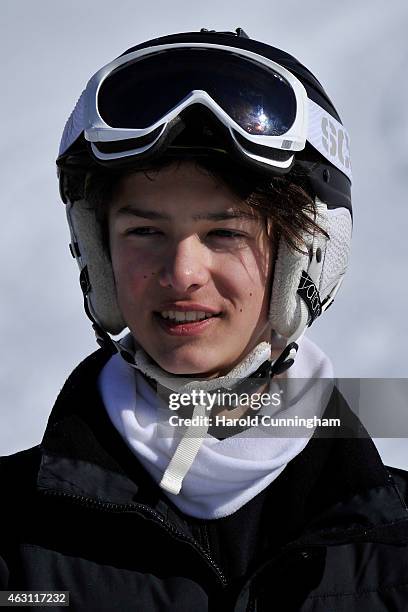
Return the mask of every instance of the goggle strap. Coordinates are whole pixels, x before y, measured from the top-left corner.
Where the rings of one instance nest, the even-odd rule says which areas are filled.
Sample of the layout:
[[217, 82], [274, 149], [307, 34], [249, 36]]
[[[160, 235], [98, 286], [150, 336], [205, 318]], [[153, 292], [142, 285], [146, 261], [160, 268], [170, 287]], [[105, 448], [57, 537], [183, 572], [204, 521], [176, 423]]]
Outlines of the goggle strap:
[[350, 157], [350, 139], [347, 131], [342, 124], [320, 106], [309, 98], [308, 103], [309, 110], [307, 139], [328, 161], [342, 172], [352, 181], [352, 173]]

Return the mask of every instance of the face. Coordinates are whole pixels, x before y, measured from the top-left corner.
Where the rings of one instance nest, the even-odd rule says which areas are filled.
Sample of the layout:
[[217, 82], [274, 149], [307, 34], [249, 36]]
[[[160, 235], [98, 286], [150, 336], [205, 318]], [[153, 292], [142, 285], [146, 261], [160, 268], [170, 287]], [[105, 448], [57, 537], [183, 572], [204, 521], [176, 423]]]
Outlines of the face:
[[188, 376], [213, 377], [225, 374], [237, 364], [262, 340], [270, 340], [271, 330], [267, 319], [273, 256], [264, 221], [225, 185], [191, 162], [184, 161], [147, 174], [140, 172], [124, 177], [120, 183], [109, 212], [110, 248], [119, 306], [129, 329], [137, 341], [156, 363], [170, 373]]

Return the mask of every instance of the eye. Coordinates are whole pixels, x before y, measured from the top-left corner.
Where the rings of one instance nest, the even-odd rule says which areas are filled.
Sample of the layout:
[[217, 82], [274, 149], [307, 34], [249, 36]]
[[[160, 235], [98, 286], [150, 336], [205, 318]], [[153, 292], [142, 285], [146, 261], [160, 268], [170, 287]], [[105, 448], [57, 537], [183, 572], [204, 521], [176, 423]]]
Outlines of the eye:
[[236, 232], [232, 230], [222, 229], [218, 229], [220, 230], [213, 230], [213, 231], [209, 233], [217, 237], [230, 238], [230, 239], [237, 238], [244, 238], [243, 234]]
[[134, 235], [145, 236], [154, 235], [160, 233], [159, 231], [154, 228], [150, 227], [139, 227], [137, 228], [131, 228], [127, 230], [126, 230], [125, 234], [128, 235]]

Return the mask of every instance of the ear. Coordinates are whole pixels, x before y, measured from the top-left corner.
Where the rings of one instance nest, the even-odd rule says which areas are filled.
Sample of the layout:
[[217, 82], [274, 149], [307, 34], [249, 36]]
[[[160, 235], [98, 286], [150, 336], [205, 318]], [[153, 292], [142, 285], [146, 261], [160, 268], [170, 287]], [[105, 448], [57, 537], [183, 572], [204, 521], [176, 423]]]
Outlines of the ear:
[[[281, 237], [279, 244], [275, 267], [269, 316], [273, 327], [279, 334], [287, 338], [295, 334], [300, 334], [311, 321], [308, 305], [298, 292], [303, 271], [311, 278], [318, 292], [320, 302], [327, 305], [331, 295], [335, 292], [345, 273], [349, 260], [352, 229], [352, 222], [350, 212], [344, 208], [328, 209], [324, 203], [316, 199], [316, 204], [318, 215], [316, 220], [319, 226], [328, 233], [329, 239], [320, 233], [303, 235], [305, 246], [302, 250], [308, 250], [307, 254], [293, 251]], [[319, 248], [320, 252], [316, 259]]]
[[77, 200], [74, 204], [68, 203], [67, 208], [67, 216], [71, 234], [71, 241], [72, 249], [81, 272], [86, 268], [90, 285], [90, 290], [88, 294], [88, 300], [91, 311], [100, 325], [111, 334], [115, 335], [121, 332], [126, 326], [120, 311], [116, 296], [116, 290], [111, 260], [103, 244], [102, 228], [96, 218], [94, 209], [84, 200]]

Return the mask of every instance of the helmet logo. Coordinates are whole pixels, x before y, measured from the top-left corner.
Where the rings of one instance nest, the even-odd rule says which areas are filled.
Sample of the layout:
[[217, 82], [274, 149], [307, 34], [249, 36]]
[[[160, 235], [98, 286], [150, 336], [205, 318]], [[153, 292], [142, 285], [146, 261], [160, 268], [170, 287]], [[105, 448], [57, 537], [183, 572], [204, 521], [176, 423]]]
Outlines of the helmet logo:
[[341, 129], [341, 127], [336, 127], [332, 121], [326, 116], [323, 116], [321, 121], [322, 137], [322, 144], [327, 153], [332, 157], [336, 157], [344, 168], [350, 169], [350, 158], [349, 137], [345, 130]]
[[297, 293], [302, 297], [305, 302], [310, 314], [312, 323], [321, 313], [322, 309], [319, 292], [317, 288], [311, 277], [303, 270], [302, 273]]

